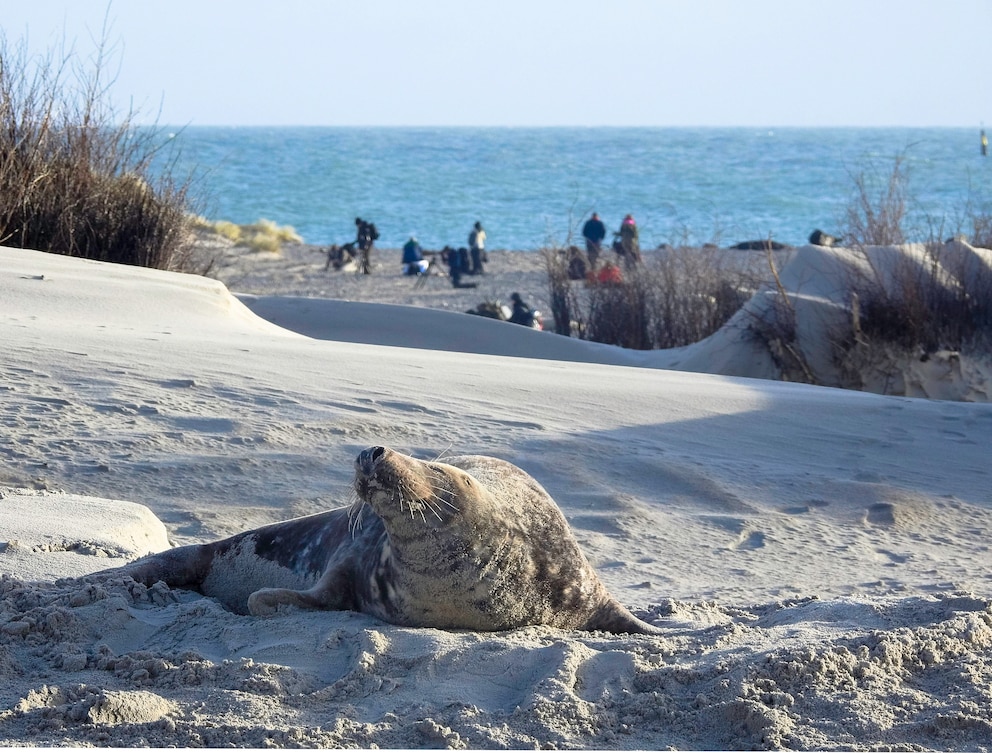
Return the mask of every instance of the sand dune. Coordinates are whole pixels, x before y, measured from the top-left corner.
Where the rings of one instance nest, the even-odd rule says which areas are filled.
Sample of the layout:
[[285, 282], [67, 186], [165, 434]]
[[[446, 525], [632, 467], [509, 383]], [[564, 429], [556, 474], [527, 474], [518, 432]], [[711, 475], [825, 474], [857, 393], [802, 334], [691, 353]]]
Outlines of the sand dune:
[[[992, 434], [992, 405], [892, 397], [666, 368], [674, 358], [703, 358], [702, 351], [636, 355], [461, 314], [351, 302], [287, 298], [284, 290], [247, 289], [184, 275], [110, 266], [3, 247], [0, 251], [0, 335], [4, 343], [0, 480], [0, 743], [7, 745], [706, 748], [980, 749], [992, 736], [988, 689], [992, 683], [992, 504], [988, 442]], [[571, 633], [536, 627], [495, 634], [397, 628], [358, 614], [286, 612], [266, 619], [235, 615], [195, 593], [118, 581], [88, 583], [78, 577], [166, 545], [199, 541], [348, 502], [352, 459], [363, 447], [381, 443], [422, 457], [475, 451], [503, 457], [531, 472], [559, 502], [586, 553], [614, 595], [665, 633], [658, 637]]]

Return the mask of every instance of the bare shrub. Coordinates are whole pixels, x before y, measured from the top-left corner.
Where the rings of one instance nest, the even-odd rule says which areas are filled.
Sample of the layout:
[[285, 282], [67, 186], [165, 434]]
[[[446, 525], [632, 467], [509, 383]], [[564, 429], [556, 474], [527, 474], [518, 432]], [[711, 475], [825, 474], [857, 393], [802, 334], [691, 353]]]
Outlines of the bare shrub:
[[595, 285], [589, 291], [586, 339], [631, 349], [646, 350], [653, 347], [649, 332], [651, 315], [650, 306], [652, 299], [647, 277], [636, 269], [629, 272], [625, 281], [617, 283]]
[[554, 324], [554, 331], [559, 335], [571, 336], [574, 329], [577, 333], [583, 331], [584, 325], [580, 318], [580, 307], [569, 274], [569, 260], [565, 251], [557, 248], [547, 248], [542, 251], [545, 262], [548, 277], [551, 314]]
[[853, 175], [854, 195], [846, 211], [844, 237], [845, 243], [854, 246], [885, 245], [898, 245], [907, 241], [903, 226], [907, 211], [908, 176], [905, 167], [905, 155], [900, 155], [895, 158], [892, 168], [887, 175], [883, 175], [872, 165]]
[[98, 260], [167, 269], [179, 268], [188, 260], [189, 222], [189, 181], [175, 182], [167, 165], [152, 179], [154, 159], [161, 158], [159, 144], [164, 140], [155, 130], [134, 127], [132, 112], [119, 119], [107, 103], [108, 88], [105, 84], [106, 51], [101, 42], [91, 70], [85, 70], [70, 56], [58, 61], [52, 54], [42, 58], [29, 58], [24, 44], [14, 47], [0, 34], [0, 197], [0, 242], [43, 251]]
[[922, 248], [921, 256], [900, 255], [888, 269], [881, 269], [879, 264], [872, 262], [866, 249], [858, 252], [867, 259], [871, 272], [850, 281], [851, 292], [859, 302], [859, 328], [868, 342], [893, 344], [907, 351], [931, 353], [941, 350], [981, 350], [987, 352], [992, 346], [992, 269], [965, 246], [953, 242], [946, 244], [928, 244]]
[[653, 264], [644, 266], [640, 272], [647, 280], [650, 297], [652, 348], [673, 348], [697, 342], [715, 332], [737, 312], [758, 287], [759, 269], [756, 256], [744, 251], [738, 255], [716, 248], [667, 248], [658, 254]]
[[972, 212], [970, 219], [971, 225], [971, 230], [970, 239], [973, 246], [986, 249], [992, 249], [992, 214], [987, 211]]
[[756, 290], [758, 273], [755, 257], [745, 252], [738, 255], [718, 249], [667, 248], [645, 253], [642, 263], [623, 267], [621, 281], [609, 283], [570, 279], [567, 253], [544, 251], [548, 266], [551, 306], [557, 332], [632, 349], [653, 349], [677, 347], [697, 342], [718, 330]]
[[772, 282], [764, 288], [763, 293], [769, 300], [769, 306], [757, 306], [749, 311], [747, 330], [752, 336], [764, 344], [783, 381], [817, 384], [821, 383], [807, 359], [800, 340], [795, 298], [797, 293], [788, 291], [781, 280], [774, 254], [770, 248], [766, 252], [767, 265]]

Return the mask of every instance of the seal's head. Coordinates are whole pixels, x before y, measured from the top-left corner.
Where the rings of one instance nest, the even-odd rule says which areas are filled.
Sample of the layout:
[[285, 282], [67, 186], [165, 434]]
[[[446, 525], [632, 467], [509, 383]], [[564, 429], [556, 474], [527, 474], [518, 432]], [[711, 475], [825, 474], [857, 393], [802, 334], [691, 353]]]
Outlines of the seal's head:
[[399, 531], [409, 526], [402, 525], [405, 518], [413, 521], [420, 536], [426, 528], [442, 527], [451, 520], [453, 514], [464, 508], [471, 500], [485, 492], [471, 476], [463, 470], [443, 464], [420, 461], [387, 448], [378, 446], [361, 451], [355, 462], [355, 489], [360, 507], [367, 503], [390, 527], [390, 531]]

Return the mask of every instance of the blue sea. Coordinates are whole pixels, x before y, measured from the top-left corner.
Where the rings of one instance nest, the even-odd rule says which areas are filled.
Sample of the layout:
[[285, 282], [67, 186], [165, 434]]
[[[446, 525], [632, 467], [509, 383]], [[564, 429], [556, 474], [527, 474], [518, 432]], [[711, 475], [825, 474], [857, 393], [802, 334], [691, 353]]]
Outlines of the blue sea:
[[173, 160], [173, 175], [192, 173], [204, 216], [246, 224], [263, 218], [294, 227], [308, 244], [331, 244], [353, 240], [356, 215], [375, 222], [381, 234], [378, 246], [399, 247], [413, 234], [427, 250], [465, 243], [473, 222], [483, 222], [491, 249], [533, 250], [574, 240], [590, 211], [598, 211], [610, 229], [616, 229], [625, 214], [632, 213], [640, 228], [643, 247], [713, 242], [725, 246], [744, 240], [771, 238], [789, 244], [804, 243], [814, 228], [838, 235], [858, 177], [863, 175], [874, 192], [883, 188], [898, 159], [906, 175], [910, 200], [908, 228], [917, 240], [967, 230], [968, 212], [989, 211], [992, 204], [992, 159], [980, 156], [978, 129], [840, 128], [497, 128], [191, 127], [156, 134], [166, 143], [161, 158]]

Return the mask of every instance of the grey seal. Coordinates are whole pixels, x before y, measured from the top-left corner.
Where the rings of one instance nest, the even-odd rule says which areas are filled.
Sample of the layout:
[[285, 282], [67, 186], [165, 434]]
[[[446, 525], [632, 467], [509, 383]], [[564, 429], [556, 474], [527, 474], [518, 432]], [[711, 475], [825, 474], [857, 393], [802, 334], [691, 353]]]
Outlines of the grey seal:
[[217, 542], [185, 546], [150, 555], [117, 570], [149, 586], [157, 582], [198, 590], [237, 612], [267, 616], [283, 605], [316, 610], [354, 610], [400, 626], [496, 631], [531, 625], [580, 630], [657, 634], [659, 629], [635, 617], [610, 594], [581, 551], [558, 505], [534, 478], [508, 461], [480, 455], [453, 456], [442, 462], [422, 461], [378, 445], [360, 452], [355, 462], [356, 504], [247, 531]]

